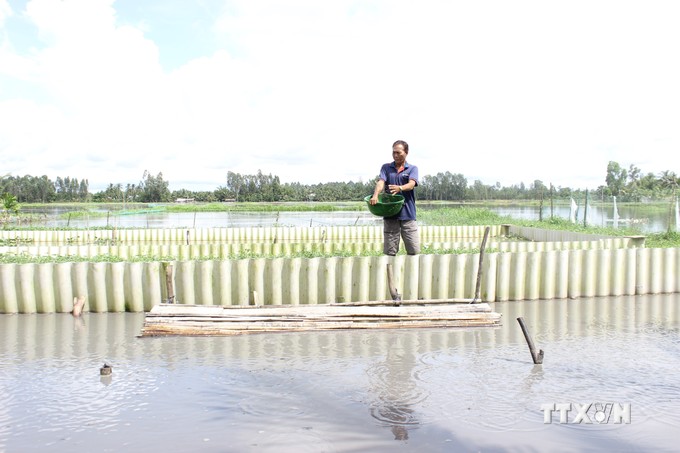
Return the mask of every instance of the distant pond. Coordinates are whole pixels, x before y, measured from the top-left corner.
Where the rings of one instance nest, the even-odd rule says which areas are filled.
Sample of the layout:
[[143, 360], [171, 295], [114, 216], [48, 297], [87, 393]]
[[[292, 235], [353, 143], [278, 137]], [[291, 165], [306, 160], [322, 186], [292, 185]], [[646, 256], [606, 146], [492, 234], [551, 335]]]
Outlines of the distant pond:
[[[109, 211], [103, 216], [68, 218], [69, 208], [56, 207], [26, 208], [24, 212], [42, 215], [42, 219], [36, 221], [33, 225], [43, 227], [67, 227], [82, 228], [112, 226], [123, 228], [129, 227], [146, 228], [204, 228], [221, 227], [314, 226], [380, 225], [382, 220], [366, 211], [355, 211], [237, 212], [192, 212], [174, 213], [150, 209], [139, 214], [122, 215], [114, 210]], [[586, 213], [584, 207], [579, 207], [575, 216], [577, 222], [582, 223], [585, 215], [587, 224], [593, 226], [635, 226], [645, 233], [663, 232], [667, 230], [670, 222], [673, 229], [677, 229], [676, 215], [672, 208], [663, 209], [656, 205], [618, 205], [616, 217], [613, 204], [604, 206], [589, 206]], [[518, 219], [532, 220], [547, 219], [553, 216], [567, 219], [571, 218], [571, 210], [569, 206], [559, 205], [551, 209], [549, 205], [544, 207], [520, 205], [490, 205], [460, 204], [450, 203], [450, 207], [484, 207], [500, 215]], [[422, 202], [418, 205], [421, 210], [434, 209], [443, 205], [433, 205]]]

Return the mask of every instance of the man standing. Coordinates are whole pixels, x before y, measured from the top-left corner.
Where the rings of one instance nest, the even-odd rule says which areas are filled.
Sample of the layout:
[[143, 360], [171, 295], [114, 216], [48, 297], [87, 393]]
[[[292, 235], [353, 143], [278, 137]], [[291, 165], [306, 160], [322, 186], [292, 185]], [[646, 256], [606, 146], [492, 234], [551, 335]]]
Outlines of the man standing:
[[384, 254], [394, 256], [399, 251], [400, 237], [404, 240], [406, 250], [409, 255], [417, 255], [420, 251], [420, 245], [418, 229], [416, 219], [415, 188], [418, 184], [418, 167], [405, 161], [409, 151], [408, 145], [405, 141], [399, 140], [392, 145], [392, 152], [393, 162], [384, 164], [381, 169], [379, 179], [376, 184], [374, 193], [370, 200], [371, 205], [375, 205], [378, 201], [378, 197], [387, 184], [386, 191], [391, 194], [400, 194], [404, 196], [405, 202], [400, 212], [393, 216], [384, 218]]

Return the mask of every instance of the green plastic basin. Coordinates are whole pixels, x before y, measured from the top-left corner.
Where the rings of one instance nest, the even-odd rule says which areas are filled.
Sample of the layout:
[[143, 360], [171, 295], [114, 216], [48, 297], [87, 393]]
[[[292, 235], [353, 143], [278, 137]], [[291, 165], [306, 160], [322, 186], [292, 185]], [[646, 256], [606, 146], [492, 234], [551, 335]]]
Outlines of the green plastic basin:
[[404, 197], [398, 194], [394, 195], [385, 193], [381, 193], [378, 197], [378, 203], [374, 205], [370, 204], [371, 195], [365, 197], [364, 200], [367, 204], [369, 211], [376, 216], [389, 217], [396, 215], [402, 209], [404, 202]]

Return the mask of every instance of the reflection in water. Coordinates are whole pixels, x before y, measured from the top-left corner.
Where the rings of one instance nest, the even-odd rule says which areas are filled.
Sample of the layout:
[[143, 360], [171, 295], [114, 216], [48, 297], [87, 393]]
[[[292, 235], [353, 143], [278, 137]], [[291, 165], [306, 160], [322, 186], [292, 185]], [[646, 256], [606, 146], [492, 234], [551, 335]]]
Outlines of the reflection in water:
[[[85, 313], [80, 320], [66, 314], [0, 315], [0, 451], [166, 451], [392, 451], [395, 438], [415, 451], [538, 451], [592, 450], [661, 451], [676, 448], [675, 433], [680, 426], [680, 295], [495, 303], [492, 309], [504, 315], [501, 328], [315, 332], [224, 337], [139, 338], [144, 313]], [[631, 403], [633, 423], [614, 425], [544, 425], [542, 403], [587, 403]], [[516, 317], [523, 316], [545, 358], [543, 366], [533, 365]], [[110, 379], [102, 379], [99, 370], [104, 362], [114, 366]]]
[[389, 345], [383, 360], [377, 361], [367, 369], [370, 383], [370, 391], [375, 400], [370, 409], [371, 415], [380, 422], [390, 426], [396, 440], [408, 440], [408, 427], [416, 427], [419, 423], [414, 413], [413, 406], [419, 404], [426, 398], [417, 387], [413, 374], [416, 362], [414, 352], [408, 347], [402, 344], [405, 338], [399, 337], [396, 341]]
[[5, 453], [7, 446], [7, 441], [10, 436], [12, 430], [11, 429], [12, 418], [10, 414], [10, 407], [14, 405], [12, 392], [10, 390], [9, 381], [4, 379], [2, 371], [0, 369], [0, 447], [0, 451]]

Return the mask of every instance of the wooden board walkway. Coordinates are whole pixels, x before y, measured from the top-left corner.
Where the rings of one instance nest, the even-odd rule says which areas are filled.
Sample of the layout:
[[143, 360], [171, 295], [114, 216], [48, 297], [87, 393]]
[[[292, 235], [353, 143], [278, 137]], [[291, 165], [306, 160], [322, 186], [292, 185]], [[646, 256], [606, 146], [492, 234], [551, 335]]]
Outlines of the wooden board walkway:
[[239, 306], [213, 306], [170, 304], [162, 304], [155, 306], [146, 314], [141, 337], [163, 336], [224, 336], [256, 333], [356, 329], [428, 328], [499, 326], [501, 315], [492, 311], [488, 303], [470, 303], [471, 300], [437, 299], [431, 300], [397, 301], [382, 301], [359, 303], [343, 303], [319, 305]]

